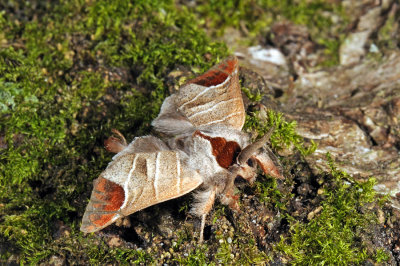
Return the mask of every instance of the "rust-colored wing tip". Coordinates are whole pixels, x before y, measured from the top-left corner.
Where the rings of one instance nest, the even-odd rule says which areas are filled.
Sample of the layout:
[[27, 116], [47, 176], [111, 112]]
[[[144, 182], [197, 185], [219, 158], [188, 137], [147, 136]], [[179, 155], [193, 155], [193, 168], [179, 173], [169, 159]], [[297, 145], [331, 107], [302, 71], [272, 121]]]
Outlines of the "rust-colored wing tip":
[[187, 82], [186, 84], [195, 84], [208, 87], [212, 86], [216, 86], [219, 85], [225, 81], [229, 76], [233, 74], [238, 67], [238, 61], [236, 57], [234, 56], [230, 56], [203, 74]]
[[113, 182], [102, 177], [100, 177], [94, 181], [94, 187], [91, 196], [90, 201], [87, 207], [84, 215], [82, 220], [82, 224], [80, 230], [86, 233], [94, 232], [100, 230], [115, 221], [120, 216], [118, 212], [120, 208], [123, 204], [125, 199], [125, 195], [124, 190], [121, 186]]

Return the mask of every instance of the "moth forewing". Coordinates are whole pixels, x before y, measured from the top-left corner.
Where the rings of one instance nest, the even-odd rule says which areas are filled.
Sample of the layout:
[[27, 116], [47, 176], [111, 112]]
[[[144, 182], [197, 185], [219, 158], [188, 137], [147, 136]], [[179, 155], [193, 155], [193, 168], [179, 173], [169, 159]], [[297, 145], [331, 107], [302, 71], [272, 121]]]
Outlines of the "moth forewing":
[[128, 215], [137, 211], [158, 203], [171, 199], [179, 197], [188, 193], [199, 186], [203, 181], [202, 177], [196, 172], [187, 167], [185, 163], [181, 160], [181, 156], [179, 151], [162, 151], [154, 153], [143, 153], [137, 154], [131, 171], [132, 177], [126, 181], [124, 188], [127, 194], [127, 200], [121, 208], [122, 214]]
[[[188, 168], [185, 161], [187, 156], [183, 153], [178, 151], [163, 150], [167, 145], [159, 143], [147, 143], [150, 141], [156, 141], [154, 137], [136, 138], [131, 144], [113, 158], [113, 160], [94, 182], [94, 186], [90, 201], [86, 209], [82, 222], [81, 231], [88, 233], [97, 231], [109, 225], [121, 217], [126, 216], [137, 211], [158, 203], [184, 195], [196, 188], [203, 182], [203, 178], [195, 171]], [[152, 152], [145, 152], [131, 153], [140, 150], [151, 150]], [[163, 149], [158, 151], [153, 151], [155, 149]]]

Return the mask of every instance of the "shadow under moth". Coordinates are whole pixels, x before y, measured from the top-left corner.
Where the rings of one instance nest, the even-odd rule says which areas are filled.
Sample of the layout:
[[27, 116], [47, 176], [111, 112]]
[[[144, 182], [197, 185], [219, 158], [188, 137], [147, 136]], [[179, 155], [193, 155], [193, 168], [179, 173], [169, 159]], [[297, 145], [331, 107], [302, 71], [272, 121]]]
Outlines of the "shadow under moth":
[[238, 76], [238, 62], [236, 57], [231, 56], [202, 75], [189, 81], [176, 92], [164, 100], [159, 115], [152, 123], [153, 128], [169, 137], [164, 141], [152, 136], [137, 137], [128, 145], [123, 135], [114, 129], [114, 133], [119, 137], [112, 136], [105, 141], [105, 146], [108, 151], [116, 153], [107, 167], [94, 182], [93, 191], [82, 220], [81, 231], [86, 233], [98, 231], [114, 222], [118, 219], [158, 203], [182, 196], [196, 189], [191, 213], [201, 218], [200, 242], [202, 242], [206, 216], [210, 211], [216, 199], [234, 209], [239, 211], [238, 198], [234, 192], [234, 179], [239, 176], [251, 182], [255, 181], [257, 165], [267, 174], [277, 178], [283, 178], [274, 162], [263, 147], [269, 138], [268, 134], [254, 143], [250, 143], [249, 135], [241, 131], [245, 121], [245, 111]]

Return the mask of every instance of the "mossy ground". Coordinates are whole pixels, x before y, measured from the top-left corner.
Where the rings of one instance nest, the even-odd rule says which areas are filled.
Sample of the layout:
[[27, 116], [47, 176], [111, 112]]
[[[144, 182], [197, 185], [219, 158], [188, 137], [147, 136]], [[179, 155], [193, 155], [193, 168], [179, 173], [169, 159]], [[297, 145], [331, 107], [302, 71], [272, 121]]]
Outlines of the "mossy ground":
[[[232, 263], [244, 264], [261, 263], [283, 257], [300, 264], [308, 262], [334, 262], [334, 253], [326, 254], [326, 247], [337, 244], [334, 240], [342, 233], [340, 225], [344, 225], [349, 232], [365, 223], [374, 214], [361, 208], [376, 201], [370, 183], [353, 183], [346, 185], [341, 181], [345, 175], [332, 168], [332, 174], [322, 173], [319, 186], [324, 191], [315, 202], [323, 206], [322, 215], [308, 223], [302, 216], [293, 215], [293, 203], [291, 189], [302, 180], [316, 178], [310, 175], [302, 177], [288, 161], [285, 165], [289, 177], [282, 185], [263, 177], [252, 187], [246, 186], [246, 192], [255, 197], [242, 198], [243, 207], [251, 210], [256, 203], [260, 211], [270, 209], [274, 215], [258, 224], [263, 228], [278, 228], [279, 235], [266, 234], [270, 242], [264, 244], [262, 235], [250, 237], [254, 228], [239, 216], [218, 205], [212, 215], [214, 219], [209, 244], [199, 247], [187, 227], [181, 226], [170, 242], [163, 240], [164, 246], [153, 246], [143, 240], [112, 247], [104, 238], [79, 232], [80, 221], [89, 196], [92, 182], [105, 167], [112, 156], [102, 148], [102, 142], [110, 133], [112, 128], [118, 128], [128, 139], [150, 133], [150, 122], [158, 113], [160, 106], [168, 91], [166, 76], [177, 68], [190, 69], [193, 73], [204, 71], [229, 54], [224, 43], [212, 41], [202, 28], [212, 29], [211, 35], [220, 35], [225, 27], [240, 27], [244, 22], [252, 38], [278, 18], [285, 18], [312, 27], [313, 36], [318, 36], [332, 22], [322, 17], [312, 16], [326, 10], [334, 11], [337, 6], [318, 1], [215, 1], [214, 6], [202, 3], [190, 8], [167, 1], [63, 1], [11, 1], [0, 5], [0, 122], [0, 262], [36, 263], [49, 261], [55, 256], [71, 263], [158, 263], [172, 261], [179, 264]], [[271, 112], [267, 123], [261, 124], [254, 115], [248, 117], [247, 128], [263, 132], [272, 125], [277, 126], [272, 141], [275, 149], [293, 145], [304, 154], [308, 152], [294, 131], [295, 124], [286, 122], [279, 114]], [[382, 250], [366, 251], [356, 232], [334, 251], [343, 251], [344, 257], [341, 262], [358, 262], [371, 258], [380, 262], [385, 254]], [[336, 60], [338, 38], [321, 38], [317, 40], [326, 47], [327, 53], [332, 55], [332, 63]], [[333, 221], [332, 237], [318, 234], [322, 224], [327, 226], [327, 222]], [[186, 217], [188, 199], [177, 201], [183, 211], [176, 216]], [[152, 234], [150, 238], [156, 243], [162, 236], [148, 228], [143, 228]], [[235, 231], [225, 225], [239, 220]], [[344, 198], [333, 200], [335, 193], [342, 193]], [[352, 216], [343, 220], [341, 215], [347, 215], [350, 208]], [[315, 238], [323, 238], [328, 242], [320, 244]], [[358, 251], [363, 252], [359, 257], [349, 258]], [[344, 196], [351, 192], [356, 194], [348, 199]], [[294, 8], [289, 8], [292, 2], [300, 3]]]

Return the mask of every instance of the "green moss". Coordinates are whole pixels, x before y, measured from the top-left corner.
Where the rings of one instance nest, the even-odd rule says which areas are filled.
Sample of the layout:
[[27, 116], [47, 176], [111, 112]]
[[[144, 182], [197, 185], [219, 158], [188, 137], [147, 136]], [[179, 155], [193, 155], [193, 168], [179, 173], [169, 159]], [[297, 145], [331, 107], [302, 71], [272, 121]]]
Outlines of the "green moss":
[[215, 255], [216, 260], [224, 265], [232, 264], [234, 260], [234, 255], [232, 252], [232, 238], [227, 238], [226, 240], [222, 234], [221, 235], [217, 235], [216, 239], [217, 239], [219, 243], [219, 247], [216, 254]]
[[390, 258], [390, 254], [389, 256], [388, 252], [383, 249], [378, 249], [377, 248], [376, 253], [374, 258], [377, 263], [382, 263], [388, 261]]
[[[259, 250], [254, 240], [243, 235], [239, 232], [232, 238], [221, 235], [217, 235], [216, 238], [218, 240], [219, 246], [215, 255], [215, 257], [217, 264], [228, 265], [249, 265], [262, 264], [270, 260], [265, 253]], [[241, 252], [236, 252], [239, 250]]]
[[202, 245], [187, 254], [183, 256], [179, 256], [178, 258], [173, 260], [176, 262], [180, 265], [212, 265], [207, 257], [206, 258], [207, 249], [206, 245]]
[[[168, 72], [178, 65], [200, 66], [203, 71], [212, 66], [215, 61], [227, 55], [227, 50], [223, 44], [210, 42], [203, 31], [198, 28], [193, 15], [184, 8], [178, 11], [173, 4], [173, 1], [158, 1], [144, 2], [134, 5], [129, 1], [121, 1], [111, 4], [107, 1], [97, 1], [89, 10], [89, 15], [85, 21], [91, 31], [96, 33], [92, 36], [96, 45], [94, 49], [104, 55], [108, 63], [117, 66], [133, 66], [133, 70], [138, 73], [135, 80], [141, 85], [153, 87], [152, 98], [160, 105], [165, 96], [163, 80]], [[205, 57], [208, 53], [214, 55], [213, 61], [206, 63]], [[154, 108], [154, 116], [158, 113], [158, 108]]]
[[277, 183], [276, 179], [270, 178], [266, 179], [262, 179], [258, 178], [255, 184], [256, 190], [257, 195], [261, 202], [263, 202], [267, 204], [273, 204], [275, 208], [281, 211], [285, 211], [287, 209], [286, 206], [291, 195], [285, 195], [279, 191], [277, 187]]
[[[282, 113], [281, 113], [268, 109], [269, 110], [255, 111], [251, 111], [247, 113], [245, 123], [243, 129], [246, 131], [255, 131], [260, 136], [262, 136], [268, 132], [272, 127], [274, 130], [271, 135], [270, 142], [273, 149], [280, 150], [286, 148], [291, 148], [293, 145], [303, 155], [307, 155], [313, 153], [317, 147], [316, 143], [312, 141], [308, 147], [304, 145], [304, 140], [295, 130], [297, 125], [296, 121], [287, 122], [284, 118]], [[249, 89], [243, 87], [242, 90], [250, 101], [256, 102], [261, 100], [261, 95], [258, 91], [256, 94], [251, 93]]]
[[375, 258], [374, 254], [369, 254], [365, 246], [358, 240], [361, 233], [369, 227], [369, 225], [376, 223], [376, 214], [372, 209], [365, 206], [378, 202], [373, 187], [377, 182], [372, 178], [365, 182], [357, 182], [346, 173], [337, 169], [334, 165], [332, 160], [328, 154], [327, 158], [329, 162], [331, 170], [330, 174], [324, 177], [325, 181], [320, 189], [322, 194], [323, 200], [320, 205], [321, 209], [319, 213], [308, 222], [298, 221], [289, 216], [290, 226], [290, 234], [288, 238], [281, 238], [281, 242], [276, 246], [277, 250], [284, 252], [288, 257], [292, 259], [291, 263], [295, 265], [312, 265], [319, 264], [338, 265], [359, 264], [369, 258]]
[[254, 94], [250, 91], [251, 90], [245, 87], [241, 87], [242, 92], [246, 95], [249, 100], [253, 102], [258, 102], [262, 100], [262, 96], [260, 92], [258, 91], [257, 90], [256, 94]]
[[296, 133], [295, 129], [297, 125], [296, 121], [287, 122], [283, 117], [283, 114], [269, 109], [266, 113], [262, 113], [258, 111], [252, 112], [246, 115], [246, 119], [244, 127], [245, 130], [256, 131], [261, 136], [265, 135], [271, 128], [275, 128], [273, 132], [270, 139], [271, 146], [275, 149], [279, 150], [285, 148], [289, 148], [293, 146], [304, 155], [308, 155], [315, 151], [317, 146], [312, 140], [310, 145], [307, 148], [304, 144], [304, 141], [302, 137]]
[[218, 1], [205, 1], [195, 6], [194, 9], [200, 16], [206, 18], [202, 21], [207, 27], [212, 28], [218, 33], [222, 33], [225, 28], [230, 26], [240, 28], [242, 23], [251, 32], [259, 32], [263, 28], [270, 25], [274, 22], [284, 18], [290, 20], [296, 24], [300, 24], [320, 28], [332, 26], [332, 21], [321, 13], [324, 11], [334, 11], [338, 12], [341, 8], [337, 5], [328, 3], [320, 0], [306, 1], [301, 0], [299, 1], [288, 0], [284, 1], [246, 1], [228, 0]]
[[399, 46], [400, 40], [398, 34], [399, 29], [398, 28], [399, 26], [396, 27], [396, 14], [391, 13], [383, 26], [379, 29], [378, 36], [377, 44], [378, 46], [381, 50], [386, 49], [391, 50], [389, 49], [394, 49]]

